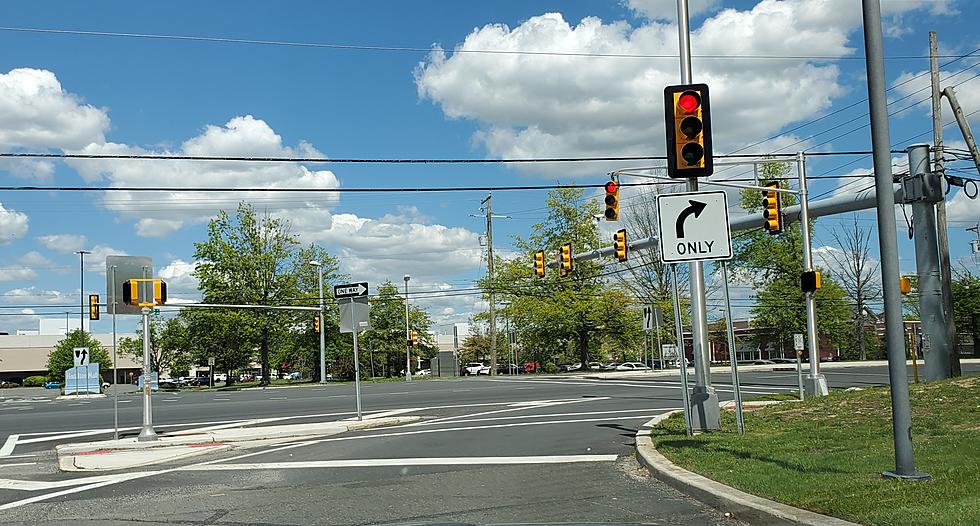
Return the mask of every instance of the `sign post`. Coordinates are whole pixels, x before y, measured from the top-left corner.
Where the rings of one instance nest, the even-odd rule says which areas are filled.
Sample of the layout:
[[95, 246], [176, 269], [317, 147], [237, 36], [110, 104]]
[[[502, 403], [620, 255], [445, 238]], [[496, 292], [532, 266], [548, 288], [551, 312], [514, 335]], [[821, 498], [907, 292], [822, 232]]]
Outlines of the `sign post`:
[[794, 333], [794, 348], [796, 356], [796, 360], [798, 379], [799, 393], [800, 401], [804, 400], [805, 395], [805, 391], [802, 370], [802, 352], [804, 349], [804, 335], [799, 333]]
[[[362, 413], [360, 383], [360, 372], [358, 346], [358, 331], [370, 328], [369, 308], [367, 298], [369, 287], [368, 282], [361, 282], [352, 284], [334, 286], [334, 297], [338, 300], [348, 300], [341, 303], [340, 332], [352, 332], [353, 341], [355, 388], [356, 410], [358, 420], [362, 420]], [[349, 316], [345, 311], [349, 309]]]

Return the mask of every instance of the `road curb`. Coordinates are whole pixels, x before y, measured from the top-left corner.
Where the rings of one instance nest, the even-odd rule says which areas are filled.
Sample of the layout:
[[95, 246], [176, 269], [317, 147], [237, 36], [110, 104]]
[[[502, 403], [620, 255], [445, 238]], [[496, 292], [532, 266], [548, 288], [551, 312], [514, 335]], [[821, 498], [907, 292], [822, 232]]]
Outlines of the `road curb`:
[[647, 467], [655, 478], [684, 493], [715, 508], [733, 513], [735, 517], [749, 522], [753, 524], [805, 526], [860, 526], [855, 523], [787, 505], [744, 492], [682, 468], [673, 463], [655, 449], [650, 435], [652, 427], [682, 410], [674, 410], [657, 416], [646, 423], [638, 430], [635, 437], [638, 460]]

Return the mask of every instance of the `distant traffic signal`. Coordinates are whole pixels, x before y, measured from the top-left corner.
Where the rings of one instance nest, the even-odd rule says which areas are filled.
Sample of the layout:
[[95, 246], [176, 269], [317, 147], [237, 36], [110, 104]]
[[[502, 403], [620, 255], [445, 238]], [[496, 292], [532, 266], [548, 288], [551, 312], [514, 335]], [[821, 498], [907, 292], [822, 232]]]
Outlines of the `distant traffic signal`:
[[900, 294], [910, 294], [912, 287], [912, 282], [911, 277], [907, 276], [901, 276], [899, 281], [900, 287]]
[[561, 245], [561, 255], [560, 268], [563, 275], [567, 275], [573, 271], [573, 261], [572, 246], [570, 243]]
[[628, 258], [628, 251], [626, 235], [626, 229], [620, 229], [613, 235], [614, 243], [614, 252], [619, 262], [626, 262]]
[[604, 216], [607, 221], [618, 221], [619, 213], [619, 192], [620, 186], [618, 182], [614, 180], [605, 183], [605, 209]]
[[705, 177], [713, 174], [713, 163], [710, 108], [708, 86], [704, 84], [667, 86], [664, 91], [667, 165], [668, 175], [673, 178]]
[[418, 343], [418, 335], [417, 331], [411, 329], [410, 333], [410, 337], [408, 341], [408, 345], [413, 347], [417, 345]]
[[99, 301], [99, 295], [95, 294], [89, 294], [89, 320], [100, 320]]
[[535, 251], [534, 254], [534, 272], [537, 277], [541, 278], [545, 277], [545, 256], [543, 251]]
[[318, 334], [320, 333], [321, 329], [321, 315], [319, 314], [314, 317], [313, 324], [314, 332]]
[[[763, 207], [764, 227], [770, 234], [775, 235], [782, 232], [782, 222], [781, 205], [779, 192], [773, 191], [767, 191], [764, 196], [763, 201]], [[779, 182], [771, 182], [765, 186], [772, 188], [779, 189]]]

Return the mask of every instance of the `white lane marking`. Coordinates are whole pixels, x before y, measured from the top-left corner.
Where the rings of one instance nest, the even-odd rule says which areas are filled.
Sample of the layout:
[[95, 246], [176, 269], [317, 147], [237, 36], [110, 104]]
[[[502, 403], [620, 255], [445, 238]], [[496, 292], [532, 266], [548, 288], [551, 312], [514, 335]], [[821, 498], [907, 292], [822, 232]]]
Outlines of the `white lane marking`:
[[131, 403], [134, 401], [132, 400], [119, 400], [118, 403]]
[[[532, 382], [571, 385], [582, 387], [590, 387], [596, 385], [601, 385], [627, 387], [633, 387], [653, 389], [681, 389], [680, 383], [672, 383], [656, 384], [652, 382], [636, 383], [626, 383], [623, 381], [614, 381], [570, 378], [566, 380], [546, 380], [542, 379], [528, 380], [490, 380], [488, 381], [503, 382], [526, 383]], [[791, 391], [796, 389], [795, 387], [781, 386], [752, 386], [750, 387], [742, 386], [740, 390], [745, 393], [760, 394], [772, 394], [773, 391]], [[731, 385], [714, 383], [717, 391], [726, 392], [733, 392]]]
[[[595, 398], [556, 400], [549, 400], [522, 402], [511, 404], [511, 408], [474, 413], [462, 416], [452, 416], [434, 419], [427, 421], [428, 425], [455, 420], [466, 417], [472, 418], [481, 416], [540, 408], [558, 405], [579, 403], [605, 400], [609, 397], [597, 397]], [[418, 426], [421, 422], [413, 424], [408, 424], [406, 427]]]
[[283, 396], [279, 397], [270, 397], [267, 399], [272, 400], [287, 400], [287, 397]]
[[20, 435], [12, 434], [7, 437], [7, 439], [2, 447], [0, 447], [0, 457], [10, 456], [18, 442]]
[[518, 387], [514, 389], [517, 390], [532, 390], [535, 388], [533, 387]]
[[229, 398], [215, 398], [212, 400], [217, 401], [227, 401], [231, 399]]
[[647, 408], [645, 409], [621, 410], [593, 411], [587, 412], [559, 413], [528, 415], [527, 414], [498, 417], [480, 418], [472, 419], [467, 415], [461, 416], [450, 421], [426, 421], [404, 426], [402, 427], [407, 427], [422, 426], [440, 424], [455, 424], [505, 420], [526, 419], [558, 417], [614, 414], [631, 413], [646, 413], [648, 414], [679, 409], [681, 408]]
[[175, 398], [168, 398], [160, 400], [163, 402], [175, 402], [180, 400], [176, 398]]
[[28, 465], [35, 465], [38, 463], [36, 462], [22, 462], [20, 463], [0, 463], [0, 467], [25, 466]]
[[206, 466], [192, 466], [184, 471], [250, 470], [265, 469], [341, 468], [348, 467], [432, 466], [489, 465], [549, 464], [595, 462], [614, 462], [618, 455], [570, 455], [491, 457], [450, 457], [362, 459], [282, 462], [226, 464], [217, 464]]

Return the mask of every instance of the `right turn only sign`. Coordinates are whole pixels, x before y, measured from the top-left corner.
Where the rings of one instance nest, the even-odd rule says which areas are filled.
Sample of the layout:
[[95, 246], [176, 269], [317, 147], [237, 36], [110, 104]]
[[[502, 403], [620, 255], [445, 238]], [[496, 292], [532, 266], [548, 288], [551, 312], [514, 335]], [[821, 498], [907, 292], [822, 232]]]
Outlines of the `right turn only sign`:
[[658, 196], [657, 201], [660, 237], [661, 258], [664, 263], [674, 263], [709, 260], [726, 260], [732, 258], [732, 250], [726, 193], [720, 191], [667, 194]]

